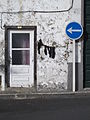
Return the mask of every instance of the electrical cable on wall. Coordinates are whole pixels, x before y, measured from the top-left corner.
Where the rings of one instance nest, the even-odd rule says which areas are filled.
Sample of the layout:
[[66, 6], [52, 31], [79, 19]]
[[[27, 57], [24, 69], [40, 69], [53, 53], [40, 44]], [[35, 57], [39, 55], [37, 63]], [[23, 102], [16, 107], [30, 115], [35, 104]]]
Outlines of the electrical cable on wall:
[[0, 18], [1, 22], [1, 29], [3, 29], [2, 24], [3, 18], [3, 14], [21, 14], [33, 12], [34, 13], [57, 13], [66, 12], [70, 11], [73, 7], [74, 0], [72, 0], [71, 3], [70, 7], [67, 9], [61, 10], [55, 11], [57, 10], [47, 11], [28, 11], [30, 10], [26, 11], [22, 11], [10, 12], [0, 12], [1, 16], [1, 20]]
[[12, 12], [0, 12], [2, 14], [6, 14], [4, 13], [9, 14], [13, 14], [26, 13], [30, 12], [39, 13], [52, 13], [63, 12], [67, 12], [71, 10], [72, 9], [74, 0], [72, 0], [70, 7], [67, 9], [61, 10], [55, 11], [57, 10], [53, 11], [54, 10], [50, 11], [28, 11], [30, 10], [26, 11], [22, 11]]

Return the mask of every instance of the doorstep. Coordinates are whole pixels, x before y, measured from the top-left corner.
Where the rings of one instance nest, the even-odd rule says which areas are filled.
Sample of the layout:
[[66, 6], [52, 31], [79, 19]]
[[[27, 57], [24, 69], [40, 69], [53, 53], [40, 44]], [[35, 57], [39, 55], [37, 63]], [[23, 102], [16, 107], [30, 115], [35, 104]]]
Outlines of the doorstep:
[[77, 92], [67, 91], [52, 92], [39, 92], [34, 90], [36, 89], [33, 89], [29, 88], [31, 89], [27, 88], [8, 88], [4, 91], [0, 91], [0, 99], [31, 99], [46, 98], [51, 98], [49, 99], [54, 98], [58, 98], [56, 97], [63, 98], [83, 98], [84, 97], [85, 98], [90, 97], [90, 90], [76, 91]]

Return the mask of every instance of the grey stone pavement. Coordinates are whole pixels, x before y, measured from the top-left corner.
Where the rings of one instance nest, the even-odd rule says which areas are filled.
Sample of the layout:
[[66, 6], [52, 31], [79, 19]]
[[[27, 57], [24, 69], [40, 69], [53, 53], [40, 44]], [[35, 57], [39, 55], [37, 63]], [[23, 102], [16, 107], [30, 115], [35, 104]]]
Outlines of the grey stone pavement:
[[12, 89], [13, 88], [9, 88], [5, 90], [7, 91], [0, 91], [0, 120], [90, 120], [90, 91], [88, 90], [81, 91], [77, 92], [63, 91], [59, 92], [43, 92], [41, 91], [37, 92], [34, 90], [20, 88], [16, 88]]
[[[11, 99], [5, 99], [0, 99], [0, 120], [90, 120], [90, 92], [89, 94], [83, 93], [85, 94], [74, 93], [72, 94], [53, 94], [42, 94], [44, 95], [39, 94], [31, 97], [29, 93], [29, 97], [24, 98], [23, 95], [18, 97], [17, 95], [16, 99], [12, 99], [13, 98], [15, 98], [12, 95]], [[28, 98], [30, 99], [25, 99]], [[10, 96], [8, 97], [10, 98]]]

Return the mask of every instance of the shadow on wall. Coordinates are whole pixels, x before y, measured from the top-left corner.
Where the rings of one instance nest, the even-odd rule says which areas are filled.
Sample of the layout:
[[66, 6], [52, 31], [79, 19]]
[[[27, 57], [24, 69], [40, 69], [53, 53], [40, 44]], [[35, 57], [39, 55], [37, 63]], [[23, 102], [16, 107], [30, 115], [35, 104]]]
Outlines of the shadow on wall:
[[38, 54], [40, 54], [40, 50], [43, 45], [44, 47], [44, 51], [45, 55], [49, 54], [49, 57], [54, 59], [55, 57], [55, 47], [48, 46], [43, 44], [41, 38], [38, 43]]

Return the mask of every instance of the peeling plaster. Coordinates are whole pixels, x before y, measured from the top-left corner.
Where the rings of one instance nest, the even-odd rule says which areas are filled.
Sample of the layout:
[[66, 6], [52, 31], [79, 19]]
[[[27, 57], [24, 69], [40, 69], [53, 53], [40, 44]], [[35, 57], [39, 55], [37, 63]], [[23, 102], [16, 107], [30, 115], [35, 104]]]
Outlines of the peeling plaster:
[[[40, 50], [40, 54], [39, 55], [37, 50], [37, 80], [38, 90], [66, 90], [67, 88], [68, 64], [66, 63], [71, 62], [72, 62], [72, 50], [73, 44], [72, 46], [72, 41], [67, 38], [65, 31], [66, 26], [69, 22], [74, 21], [81, 22], [81, 0], [74, 0], [74, 1], [73, 10], [72, 8], [69, 12], [59, 13], [37, 13], [39, 14], [32, 12], [33, 13], [15, 14], [4, 14], [3, 16], [2, 25], [4, 25], [5, 24], [11, 26], [9, 25], [17, 26], [15, 25], [30, 26], [37, 26], [37, 41], [38, 43], [41, 38], [43, 44], [44, 44]], [[70, 8], [71, 0], [14, 0], [0, 0], [0, 11], [6, 11], [11, 12], [25, 10], [61, 10]], [[51, 47], [55, 48], [55, 55], [53, 60], [49, 55], [49, 54], [46, 55], [44, 49], [45, 51], [45, 46]], [[80, 56], [81, 44], [82, 43], [78, 43], [77, 45], [79, 49], [78, 50], [78, 56], [76, 52], [77, 59], [77, 62], [80, 62], [81, 60]], [[0, 45], [1, 45], [3, 40], [3, 46], [5, 41], [4, 35], [4, 31], [2, 30], [0, 30]], [[0, 60], [3, 61], [4, 61], [4, 59], [2, 53], [4, 54], [2, 48], [3, 47], [0, 47], [0, 52], [1, 50], [0, 56]], [[3, 64], [3, 63], [4, 62], [0, 63]]]
[[44, 47], [44, 53], [45, 55], [49, 55], [49, 57], [54, 59], [55, 57], [55, 47], [51, 46], [48, 46], [43, 44], [41, 38], [38, 43], [38, 54], [42, 53], [41, 52], [41, 48]]

